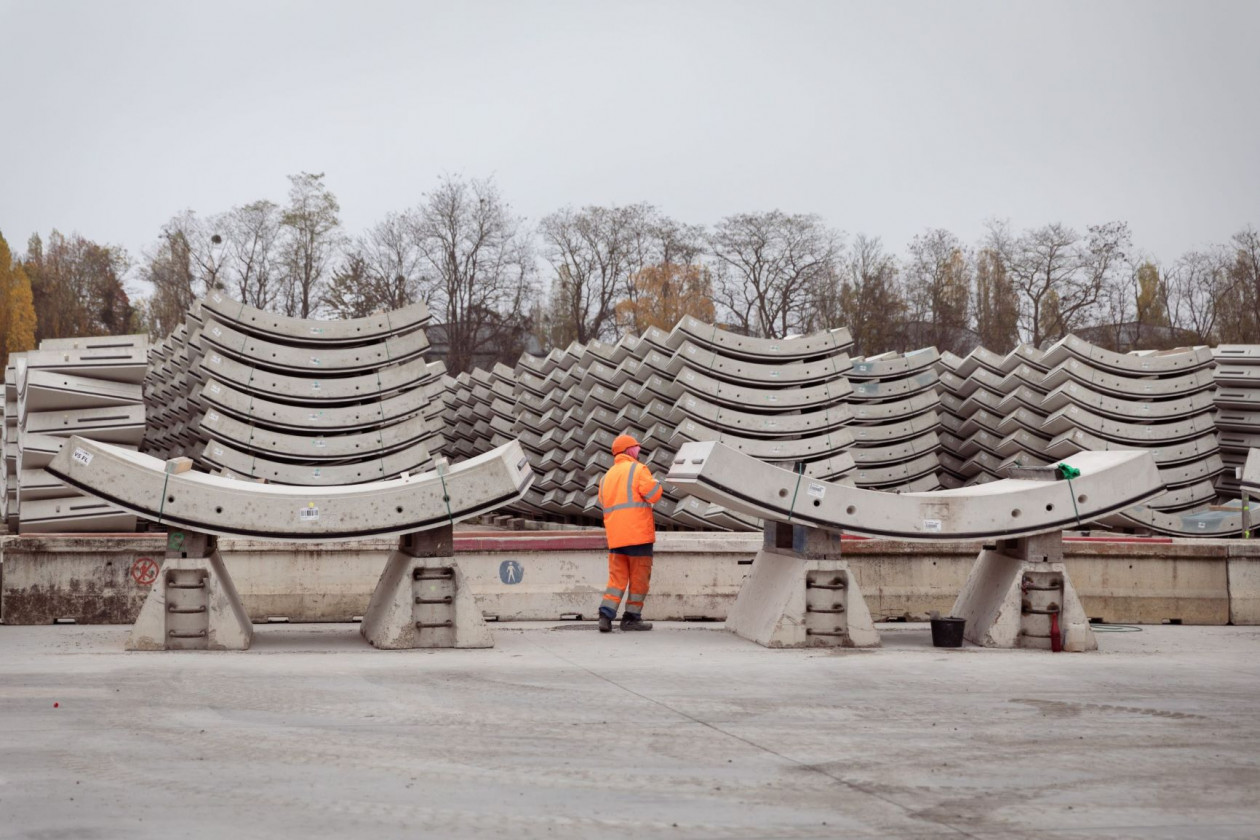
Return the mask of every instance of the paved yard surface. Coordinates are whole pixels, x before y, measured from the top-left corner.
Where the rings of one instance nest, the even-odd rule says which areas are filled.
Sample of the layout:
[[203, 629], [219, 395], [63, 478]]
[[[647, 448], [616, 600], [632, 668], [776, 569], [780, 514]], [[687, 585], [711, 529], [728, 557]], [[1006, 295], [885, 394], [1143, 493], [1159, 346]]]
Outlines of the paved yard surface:
[[1101, 652], [1086, 654], [932, 648], [926, 624], [881, 624], [884, 648], [866, 651], [766, 650], [707, 624], [660, 624], [653, 633], [599, 635], [591, 624], [497, 624], [494, 650], [379, 652], [364, 645], [354, 625], [260, 626], [254, 649], [243, 653], [124, 653], [124, 627], [0, 627], [0, 838], [472, 837], [533, 838], [1254, 838], [1260, 836], [1260, 628], [1162, 626], [1100, 636]]

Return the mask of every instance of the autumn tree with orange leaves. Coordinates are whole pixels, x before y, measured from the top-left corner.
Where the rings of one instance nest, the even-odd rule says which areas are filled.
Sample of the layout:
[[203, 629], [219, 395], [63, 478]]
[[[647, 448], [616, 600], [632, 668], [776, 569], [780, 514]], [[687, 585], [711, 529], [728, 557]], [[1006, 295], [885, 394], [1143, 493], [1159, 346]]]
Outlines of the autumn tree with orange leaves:
[[0, 234], [0, 367], [6, 366], [10, 353], [29, 350], [35, 348], [35, 336], [36, 318], [30, 281], [19, 263], [13, 261], [10, 249], [4, 238]]
[[634, 293], [632, 297], [619, 303], [616, 308], [617, 322], [631, 332], [641, 335], [644, 331], [653, 326], [669, 331], [682, 317], [689, 315], [706, 322], [714, 321], [715, 309], [712, 297], [712, 281], [709, 269], [703, 265], [665, 263], [647, 266], [635, 274], [631, 281]]

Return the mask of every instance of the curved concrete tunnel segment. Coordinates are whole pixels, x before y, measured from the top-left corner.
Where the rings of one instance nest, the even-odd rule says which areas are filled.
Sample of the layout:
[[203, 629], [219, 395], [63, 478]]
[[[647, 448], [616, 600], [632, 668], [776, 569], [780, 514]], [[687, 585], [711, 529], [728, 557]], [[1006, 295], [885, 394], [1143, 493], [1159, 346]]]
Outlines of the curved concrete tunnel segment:
[[519, 444], [514, 441], [488, 453], [450, 467], [442, 474], [435, 470], [403, 478], [344, 487], [298, 487], [252, 483], [195, 472], [168, 473], [166, 461], [74, 436], [46, 469], [67, 484], [146, 519], [185, 527], [205, 534], [293, 540], [337, 540], [373, 535], [403, 534], [444, 526], [520, 500], [535, 477]]
[[973, 487], [918, 493], [896, 494], [868, 491], [802, 476], [758, 461], [717, 442], [694, 442], [681, 447], [665, 480], [681, 491], [737, 511], [772, 520], [902, 540], [1011, 538], [1059, 530], [1130, 508], [1164, 491], [1152, 455], [1141, 451], [1081, 452], [1064, 461], [1081, 472], [1071, 481], [1004, 479]]

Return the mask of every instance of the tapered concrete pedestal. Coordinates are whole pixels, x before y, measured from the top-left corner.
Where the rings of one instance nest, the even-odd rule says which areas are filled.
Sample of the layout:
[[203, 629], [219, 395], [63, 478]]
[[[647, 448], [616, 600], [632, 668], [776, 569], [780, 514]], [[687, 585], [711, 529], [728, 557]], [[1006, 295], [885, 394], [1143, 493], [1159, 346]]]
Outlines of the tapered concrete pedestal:
[[765, 540], [726, 620], [726, 629], [766, 647], [810, 647], [819, 646], [874, 647], [881, 643], [860, 590], [845, 560], [840, 557], [840, 535], [804, 526], [767, 521], [765, 528]]
[[[1057, 531], [1013, 540], [1003, 540], [982, 550], [952, 610], [952, 616], [966, 619], [964, 639], [985, 647], [1052, 649], [1060, 644], [1064, 651], [1085, 651], [1097, 649], [1097, 641], [1081, 603], [1069, 579], [1063, 562], [1062, 533]], [[1052, 631], [1057, 624], [1058, 642]]]
[[449, 526], [400, 536], [398, 547], [389, 557], [362, 621], [361, 634], [375, 647], [387, 649], [438, 648], [493, 648], [493, 636], [453, 555], [453, 532]]
[[215, 537], [179, 530], [169, 532], [166, 555], [126, 643], [126, 650], [247, 650], [253, 642], [253, 628], [220, 555]]

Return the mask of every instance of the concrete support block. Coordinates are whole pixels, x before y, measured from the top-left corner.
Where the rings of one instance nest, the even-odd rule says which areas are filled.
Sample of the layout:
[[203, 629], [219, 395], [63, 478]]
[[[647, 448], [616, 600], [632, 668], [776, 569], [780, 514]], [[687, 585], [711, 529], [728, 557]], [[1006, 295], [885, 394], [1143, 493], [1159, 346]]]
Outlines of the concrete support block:
[[1228, 562], [1228, 577], [1230, 616], [1230, 623], [1236, 625], [1260, 625], [1260, 540], [1250, 540], [1237, 542], [1231, 546]]
[[1051, 649], [1052, 618], [1056, 618], [1063, 651], [1097, 650], [1097, 642], [1085, 612], [1069, 579], [1063, 561], [1061, 532], [1000, 541], [994, 548], [983, 548], [951, 612], [953, 616], [966, 619], [965, 638], [973, 643], [987, 647]]
[[438, 647], [477, 648], [493, 647], [493, 637], [469, 586], [454, 557], [452, 528], [447, 526], [433, 530], [402, 535], [397, 548], [388, 559], [363, 619], [361, 633], [374, 647], [387, 649], [434, 648]]
[[839, 535], [810, 528], [771, 522], [766, 525], [764, 546], [753, 560], [752, 569], [727, 617], [726, 628], [740, 636], [767, 647], [807, 647], [820, 646], [875, 647], [881, 642], [854, 576], [840, 554]]
[[212, 537], [173, 530], [168, 536], [167, 554], [126, 643], [126, 650], [247, 650], [252, 643], [253, 629]]

